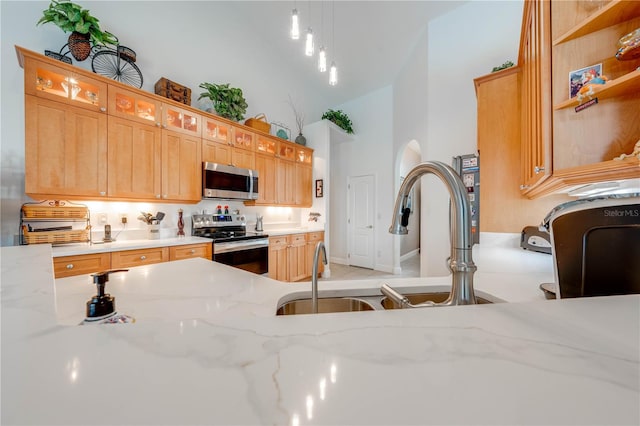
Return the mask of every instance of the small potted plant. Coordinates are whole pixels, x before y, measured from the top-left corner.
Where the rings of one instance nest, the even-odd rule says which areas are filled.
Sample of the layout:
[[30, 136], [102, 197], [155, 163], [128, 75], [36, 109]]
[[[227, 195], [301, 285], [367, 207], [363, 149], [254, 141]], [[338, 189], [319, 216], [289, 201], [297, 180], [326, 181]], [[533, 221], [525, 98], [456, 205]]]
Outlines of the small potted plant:
[[54, 23], [66, 33], [71, 32], [68, 41], [69, 49], [74, 58], [79, 61], [85, 60], [89, 55], [91, 51], [91, 44], [97, 45], [116, 44], [117, 40], [113, 34], [101, 30], [98, 19], [90, 15], [89, 10], [85, 9], [78, 5], [69, 1], [63, 1], [53, 0], [50, 4], [48, 8], [43, 11], [43, 15], [35, 26], [50, 22]]
[[322, 115], [321, 119], [326, 119], [332, 122], [344, 130], [347, 134], [353, 134], [354, 132], [352, 127], [352, 123], [348, 116], [344, 112], [340, 110], [334, 110], [330, 109]]
[[223, 117], [236, 121], [242, 120], [246, 111], [248, 105], [244, 97], [241, 89], [229, 87], [229, 84], [215, 84], [204, 82], [198, 86], [206, 90], [206, 92], [201, 93], [199, 99], [206, 98], [210, 99], [213, 103], [214, 108], [217, 114]]

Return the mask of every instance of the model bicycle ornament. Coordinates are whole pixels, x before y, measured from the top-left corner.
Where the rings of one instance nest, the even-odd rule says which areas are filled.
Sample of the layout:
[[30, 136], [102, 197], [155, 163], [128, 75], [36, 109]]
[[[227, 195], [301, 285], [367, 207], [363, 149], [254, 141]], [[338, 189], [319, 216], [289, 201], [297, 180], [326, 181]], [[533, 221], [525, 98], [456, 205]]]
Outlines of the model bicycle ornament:
[[[136, 52], [130, 48], [119, 44], [118, 38], [112, 34], [105, 31], [105, 33], [110, 35], [115, 41], [112, 48], [106, 45], [101, 45], [93, 44], [91, 48], [91, 69], [95, 73], [140, 89], [143, 83], [143, 77], [139, 67], [135, 64], [136, 58]], [[58, 53], [49, 50], [45, 50], [45, 55], [69, 64], [73, 63], [69, 55], [70, 52], [68, 43], [62, 46]]]

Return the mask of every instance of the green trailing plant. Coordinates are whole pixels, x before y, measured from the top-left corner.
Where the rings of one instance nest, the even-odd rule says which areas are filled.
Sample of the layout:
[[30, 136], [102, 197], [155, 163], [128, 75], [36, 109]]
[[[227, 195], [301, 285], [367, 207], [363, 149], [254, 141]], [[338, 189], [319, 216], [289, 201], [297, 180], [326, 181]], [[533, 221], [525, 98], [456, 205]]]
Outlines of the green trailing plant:
[[352, 123], [348, 116], [344, 112], [340, 110], [335, 110], [329, 109], [322, 115], [321, 119], [326, 119], [332, 122], [344, 130], [349, 134], [353, 134], [354, 132], [352, 127]]
[[59, 27], [66, 33], [68, 32], [88, 35], [91, 42], [98, 45], [117, 44], [117, 39], [113, 34], [101, 30], [98, 19], [92, 16], [89, 10], [83, 9], [80, 5], [67, 1], [61, 1], [53, 0], [50, 4], [48, 8], [43, 11], [43, 15], [37, 23], [36, 26], [51, 22]]
[[492, 69], [492, 72], [496, 72], [504, 69], [509, 68], [514, 66], [514, 63], [511, 61], [506, 61], [506, 62], [499, 66]]
[[198, 86], [207, 92], [201, 93], [198, 99], [207, 98], [213, 102], [214, 108], [217, 114], [221, 116], [235, 121], [239, 121], [243, 119], [248, 105], [244, 97], [241, 89], [229, 87], [229, 84], [216, 84], [204, 82]]

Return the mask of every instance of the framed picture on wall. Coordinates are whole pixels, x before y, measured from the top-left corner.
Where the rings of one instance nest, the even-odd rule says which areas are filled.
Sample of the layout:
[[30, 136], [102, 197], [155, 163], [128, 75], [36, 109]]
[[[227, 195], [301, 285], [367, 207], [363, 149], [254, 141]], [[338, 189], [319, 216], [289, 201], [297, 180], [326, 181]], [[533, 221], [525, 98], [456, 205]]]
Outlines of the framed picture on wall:
[[323, 180], [321, 179], [315, 181], [315, 186], [316, 198], [322, 198], [323, 196]]

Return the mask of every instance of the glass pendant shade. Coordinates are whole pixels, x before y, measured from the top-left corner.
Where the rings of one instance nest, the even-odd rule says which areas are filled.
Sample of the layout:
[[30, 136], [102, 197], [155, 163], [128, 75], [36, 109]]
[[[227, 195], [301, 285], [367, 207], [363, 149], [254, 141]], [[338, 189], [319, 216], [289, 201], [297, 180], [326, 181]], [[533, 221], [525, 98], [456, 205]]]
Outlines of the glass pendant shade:
[[292, 40], [298, 40], [300, 35], [299, 27], [298, 14], [297, 9], [293, 9], [292, 14], [291, 36]]
[[333, 60], [331, 64], [330, 71], [329, 84], [333, 86], [337, 84], [338, 80], [337, 73], [337, 69], [336, 65], [334, 61]]
[[305, 55], [308, 56], [313, 56], [314, 52], [313, 33], [312, 29], [308, 28], [306, 37], [305, 50]]
[[326, 72], [327, 68], [327, 64], [326, 53], [324, 46], [323, 46], [319, 48], [318, 67], [319, 72]]

